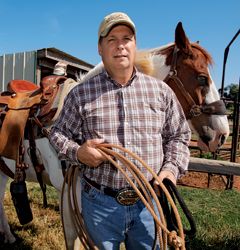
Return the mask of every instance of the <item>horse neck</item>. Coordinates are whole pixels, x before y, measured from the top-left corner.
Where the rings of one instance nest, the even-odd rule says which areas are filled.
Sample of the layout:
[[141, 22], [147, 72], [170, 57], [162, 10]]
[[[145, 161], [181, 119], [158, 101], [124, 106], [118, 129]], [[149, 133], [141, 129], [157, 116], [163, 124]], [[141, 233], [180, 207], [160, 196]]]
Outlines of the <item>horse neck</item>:
[[102, 62], [99, 63], [92, 69], [86, 74], [82, 76], [79, 82], [79, 84], [85, 81], [86, 81], [102, 72], [104, 67]]
[[136, 57], [135, 64], [138, 70], [144, 73], [152, 76], [157, 78], [161, 80], [164, 80], [168, 74], [170, 70], [170, 66], [166, 66], [166, 58], [167, 58], [166, 54], [160, 52], [165, 49], [171, 45], [166, 46], [154, 49], [143, 51], [138, 51], [136, 55]]
[[166, 55], [165, 55], [157, 54], [159, 55], [154, 55], [152, 59], [153, 61], [154, 68], [153, 75], [151, 75], [161, 80], [164, 80], [167, 76], [170, 70], [170, 66], [167, 66], [166, 63]]

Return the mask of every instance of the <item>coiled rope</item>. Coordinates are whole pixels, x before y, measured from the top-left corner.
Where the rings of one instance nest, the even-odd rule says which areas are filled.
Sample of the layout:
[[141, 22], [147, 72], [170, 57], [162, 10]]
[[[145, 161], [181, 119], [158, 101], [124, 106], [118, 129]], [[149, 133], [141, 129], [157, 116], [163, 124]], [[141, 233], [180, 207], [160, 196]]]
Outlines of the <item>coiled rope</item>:
[[[156, 232], [159, 243], [162, 250], [168, 249], [168, 245], [177, 250], [185, 250], [185, 243], [184, 230], [178, 210], [168, 190], [159, 177], [142, 159], [132, 152], [120, 146], [112, 144], [99, 144], [97, 148], [106, 158], [109, 161], [123, 174], [128, 182], [138, 195], [151, 214], [155, 222], [156, 228]], [[61, 209], [63, 209], [63, 196], [66, 183], [68, 186], [67, 196], [68, 200], [68, 204], [76, 232], [84, 248], [89, 250], [98, 249], [95, 245], [93, 240], [88, 235], [81, 212], [78, 205], [76, 189], [77, 179], [79, 175], [79, 168], [76, 166], [72, 166], [68, 170], [65, 176], [62, 191], [62, 198]], [[138, 168], [122, 154], [128, 155], [133, 159], [138, 161], [145, 168], [149, 171], [164, 193], [173, 211], [177, 223], [178, 233], [174, 230], [170, 231], [168, 230], [166, 220], [160, 203], [155, 191], [148, 181]], [[125, 170], [117, 163], [115, 159], [119, 160], [126, 169], [131, 173], [133, 178], [130, 178]], [[63, 212], [61, 210], [65, 241], [66, 243], [66, 234], [64, 224]], [[155, 212], [152, 200], [156, 203], [157, 213]], [[124, 154], [117, 153], [113, 150], [115, 148]], [[137, 182], [138, 187], [134, 184], [133, 179]]]

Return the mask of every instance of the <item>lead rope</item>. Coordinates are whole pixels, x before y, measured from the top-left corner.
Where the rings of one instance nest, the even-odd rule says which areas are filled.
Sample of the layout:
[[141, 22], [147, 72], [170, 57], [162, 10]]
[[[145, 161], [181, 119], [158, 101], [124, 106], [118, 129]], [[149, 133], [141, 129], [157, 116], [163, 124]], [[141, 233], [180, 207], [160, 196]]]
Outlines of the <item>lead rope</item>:
[[[179, 213], [174, 201], [173, 200], [167, 189], [154, 171], [140, 158], [135, 154], [128, 150], [120, 146], [112, 144], [100, 144], [97, 148], [125, 177], [142, 201], [151, 214], [157, 226], [157, 233], [160, 246], [162, 250], [167, 250], [169, 245], [173, 247], [177, 250], [185, 250], [185, 243], [183, 227]], [[88, 234], [86, 230], [83, 218], [78, 206], [76, 188], [77, 177], [79, 173], [79, 170], [77, 166], [72, 166], [68, 170], [64, 180], [63, 189], [62, 187], [61, 208], [62, 219], [65, 241], [66, 243], [66, 234], [64, 225], [63, 210], [63, 196], [66, 183], [68, 186], [67, 196], [68, 200], [68, 204], [74, 225], [77, 234], [85, 249], [98, 249]], [[169, 231], [167, 228], [165, 218], [158, 197], [148, 181], [138, 168], [129, 160], [123, 155], [112, 150], [113, 147], [127, 154], [141, 163], [143, 167], [147, 169], [152, 175], [153, 179], [157, 181], [165, 194], [172, 208], [175, 215], [178, 228], [178, 236], [176, 231]], [[137, 183], [139, 187], [139, 189], [125, 171], [113, 158], [118, 159], [130, 172]], [[157, 207], [158, 213], [154, 211], [152, 199], [155, 201]], [[158, 214], [160, 215], [160, 220], [158, 215]]]

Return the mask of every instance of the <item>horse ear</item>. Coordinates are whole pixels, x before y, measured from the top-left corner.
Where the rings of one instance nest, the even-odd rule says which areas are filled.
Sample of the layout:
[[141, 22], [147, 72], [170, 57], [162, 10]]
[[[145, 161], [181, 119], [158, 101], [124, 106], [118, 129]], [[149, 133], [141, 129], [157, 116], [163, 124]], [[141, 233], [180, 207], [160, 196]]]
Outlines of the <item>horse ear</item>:
[[175, 34], [175, 44], [179, 50], [181, 50], [186, 54], [191, 55], [193, 53], [191, 47], [191, 45], [187, 36], [186, 35], [182, 25], [182, 22], [179, 22], [176, 27]]

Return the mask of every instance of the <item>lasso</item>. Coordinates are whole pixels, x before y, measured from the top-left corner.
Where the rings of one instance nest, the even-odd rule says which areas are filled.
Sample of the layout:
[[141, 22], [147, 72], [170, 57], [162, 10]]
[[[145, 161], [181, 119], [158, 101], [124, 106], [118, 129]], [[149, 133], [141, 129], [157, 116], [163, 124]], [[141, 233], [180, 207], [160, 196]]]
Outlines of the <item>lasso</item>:
[[[177, 250], [185, 250], [185, 239], [183, 225], [175, 203], [171, 195], [157, 174], [140, 158], [135, 154], [128, 150], [120, 146], [112, 144], [100, 144], [97, 148], [124, 176], [151, 214], [154, 220], [156, 227], [156, 234], [157, 236], [154, 242], [155, 247], [157, 238], [161, 249], [166, 250], [168, 245], [173, 247]], [[77, 166], [71, 166], [68, 170], [65, 176], [62, 192], [62, 200], [66, 182], [68, 186], [68, 204], [76, 232], [82, 244], [85, 249], [98, 249], [95, 245], [93, 240], [89, 236], [85, 227], [84, 221], [77, 202], [76, 186], [79, 169]], [[154, 189], [149, 182], [137, 167], [133, 163], [120, 153], [113, 151], [114, 148], [119, 150], [130, 156], [137, 161], [152, 174], [154, 180], [158, 182], [158, 184], [164, 193], [174, 213], [176, 220], [178, 231], [173, 230], [169, 232], [161, 203], [160, 205], [159, 199]], [[132, 175], [138, 186], [138, 188], [123, 168], [114, 159], [119, 160], [129, 171]], [[154, 210], [153, 199], [157, 207], [157, 214]], [[63, 229], [64, 227], [64, 221], [62, 215]], [[63, 209], [63, 204], [61, 204], [61, 209]], [[66, 241], [65, 230], [64, 232], [65, 239]]]

